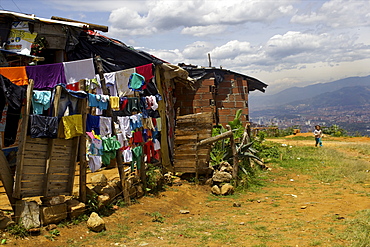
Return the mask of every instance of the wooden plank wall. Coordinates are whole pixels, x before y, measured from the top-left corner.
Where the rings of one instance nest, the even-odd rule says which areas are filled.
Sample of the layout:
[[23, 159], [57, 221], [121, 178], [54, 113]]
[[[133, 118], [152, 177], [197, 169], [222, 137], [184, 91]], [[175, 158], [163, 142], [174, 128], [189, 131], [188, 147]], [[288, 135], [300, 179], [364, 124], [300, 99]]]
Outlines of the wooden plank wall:
[[[33, 82], [31, 82], [27, 91], [27, 99], [26, 108], [23, 119], [20, 146], [18, 153], [17, 167], [13, 197], [20, 199], [25, 197], [42, 196], [72, 195], [78, 151], [80, 137], [76, 137], [66, 140], [67, 139], [32, 138], [27, 135], [28, 121], [28, 117], [30, 113], [30, 109], [33, 86]], [[59, 100], [61, 87], [58, 87], [54, 103], [57, 107]], [[55, 116], [59, 109], [55, 107], [54, 112]]]
[[208, 145], [202, 146], [197, 149], [197, 143], [202, 140], [212, 136], [213, 114], [211, 113], [201, 113], [182, 116], [179, 116], [176, 121], [175, 137], [174, 168], [174, 172], [204, 174], [208, 169], [210, 146]]
[[[20, 175], [21, 179], [20, 194], [21, 198], [25, 197], [40, 196], [70, 195], [72, 191], [71, 187], [73, 184], [74, 173], [76, 161], [76, 153], [76, 144], [74, 144], [78, 138], [75, 138], [71, 140], [59, 139], [55, 139], [50, 165], [48, 173], [46, 173], [46, 169], [47, 152], [49, 145], [48, 139], [44, 138], [32, 138], [28, 136], [25, 143], [26, 148], [24, 154], [23, 168]], [[44, 191], [46, 186], [48, 191]]]

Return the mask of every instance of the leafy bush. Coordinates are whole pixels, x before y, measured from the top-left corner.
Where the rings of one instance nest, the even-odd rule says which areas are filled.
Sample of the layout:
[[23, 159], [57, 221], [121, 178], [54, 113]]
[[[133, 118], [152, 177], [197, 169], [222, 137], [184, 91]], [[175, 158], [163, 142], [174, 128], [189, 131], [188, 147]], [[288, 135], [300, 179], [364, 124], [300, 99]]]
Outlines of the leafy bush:
[[326, 126], [322, 127], [322, 130], [324, 134], [327, 134], [336, 137], [346, 136], [347, 135], [347, 131], [342, 128], [338, 127], [340, 126], [335, 124], [329, 127]]
[[9, 233], [17, 238], [24, 238], [29, 236], [29, 233], [25, 227], [21, 224], [15, 224], [8, 227], [7, 226], [7, 230]]

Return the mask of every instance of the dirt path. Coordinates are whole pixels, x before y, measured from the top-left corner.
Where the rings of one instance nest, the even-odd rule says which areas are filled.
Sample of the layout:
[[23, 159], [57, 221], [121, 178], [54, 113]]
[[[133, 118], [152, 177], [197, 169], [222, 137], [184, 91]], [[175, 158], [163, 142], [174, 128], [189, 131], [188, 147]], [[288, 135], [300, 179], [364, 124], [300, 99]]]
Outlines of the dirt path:
[[[46, 230], [39, 237], [31, 237], [25, 240], [10, 239], [7, 243], [22, 246], [199, 246], [330, 246], [350, 246], [350, 242], [341, 236], [355, 212], [369, 208], [369, 202], [370, 184], [353, 184], [345, 179], [331, 184], [322, 182], [309, 175], [303, 175], [276, 165], [271, 171], [265, 172], [266, 184], [261, 190], [254, 191], [238, 192], [232, 196], [218, 197], [211, 195], [209, 187], [189, 183], [184, 181], [181, 186], [169, 187], [158, 196], [141, 198], [138, 203], [129, 207], [121, 208], [109, 217], [105, 217], [107, 231], [100, 233], [92, 233], [87, 230], [85, 223], [70, 227], [58, 228], [61, 234], [55, 241], [51, 241], [44, 237]], [[341, 148], [352, 143], [353, 139], [348, 139], [324, 141], [324, 147], [336, 148], [343, 152], [348, 152]], [[290, 145], [312, 145], [313, 141], [300, 141], [285, 139], [277, 140], [273, 141]], [[190, 214], [181, 214], [179, 210], [188, 210]], [[369, 145], [370, 141], [359, 141], [365, 145]], [[241, 207], [233, 207], [235, 202], [240, 203]], [[365, 154], [362, 159], [370, 159]]]

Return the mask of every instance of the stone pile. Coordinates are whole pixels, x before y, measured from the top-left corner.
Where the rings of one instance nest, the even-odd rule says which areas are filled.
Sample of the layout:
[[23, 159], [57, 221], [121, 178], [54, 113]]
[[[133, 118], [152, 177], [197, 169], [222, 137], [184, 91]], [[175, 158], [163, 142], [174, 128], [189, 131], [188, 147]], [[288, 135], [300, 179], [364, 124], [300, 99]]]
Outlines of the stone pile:
[[229, 163], [224, 161], [224, 162], [220, 163], [219, 168], [219, 169], [214, 171], [212, 178], [208, 179], [206, 183], [211, 186], [211, 192], [216, 195], [230, 195], [234, 193], [234, 188], [230, 183], [233, 178], [232, 175], [233, 168]]

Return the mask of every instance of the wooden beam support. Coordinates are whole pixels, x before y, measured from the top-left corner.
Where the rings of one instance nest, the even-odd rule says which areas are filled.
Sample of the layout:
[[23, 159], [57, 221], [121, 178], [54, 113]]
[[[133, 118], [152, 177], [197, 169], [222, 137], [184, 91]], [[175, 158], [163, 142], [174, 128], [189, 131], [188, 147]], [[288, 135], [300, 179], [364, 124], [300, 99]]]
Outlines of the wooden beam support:
[[13, 189], [14, 179], [11, 173], [11, 171], [9, 167], [8, 162], [2, 150], [0, 150], [0, 168], [1, 172], [0, 173], [0, 177], [7, 195], [8, 197], [8, 199], [14, 212], [15, 212], [15, 206], [16, 200], [13, 196]]
[[[122, 154], [120, 150], [117, 150], [116, 155], [116, 160], [117, 164], [123, 192], [125, 203], [130, 206], [131, 201], [129, 195], [128, 187], [126, 182], [127, 178], [124, 168], [122, 157]], [[109, 95], [108, 89], [107, 89], [105, 81], [103, 68], [102, 61], [99, 55], [94, 58], [96, 64], [100, 79], [102, 90], [104, 95]], [[108, 108], [105, 114], [109, 117], [113, 117], [113, 112], [111, 107], [108, 103]], [[112, 129], [113, 135], [116, 135], [116, 132], [113, 120], [112, 123]]]
[[[230, 143], [232, 151], [233, 157], [233, 170], [232, 174], [234, 181], [234, 186], [237, 186], [238, 184], [238, 158], [236, 146], [233, 134], [230, 137]], [[225, 126], [231, 131], [231, 127], [229, 125]]]
[[232, 135], [233, 137], [233, 131], [231, 130], [228, 131], [223, 133], [219, 135], [208, 138], [201, 141], [197, 143], [197, 146], [201, 146], [214, 143], [214, 142], [225, 139], [230, 138]]
[[[48, 139], [48, 148], [46, 156], [46, 165], [45, 172], [44, 187], [44, 191], [43, 193], [46, 198], [48, 196], [49, 188], [50, 183], [49, 182], [51, 176], [50, 171], [51, 158], [54, 150], [54, 147], [55, 139]], [[53, 105], [54, 105], [53, 113], [53, 117], [54, 117], [58, 116], [59, 104], [61, 92], [61, 86], [57, 86], [56, 89], [56, 93], [55, 93]]]
[[25, 144], [26, 142], [28, 125], [29, 115], [31, 107], [31, 102], [34, 84], [34, 82], [31, 78], [29, 81], [29, 85], [27, 87], [26, 100], [26, 104], [25, 109], [22, 115], [22, 124], [21, 128], [20, 139], [17, 155], [17, 159], [16, 174], [13, 195], [14, 198], [21, 199], [21, 174], [23, 173], [23, 169], [25, 152]]
[[[158, 110], [161, 117], [161, 124], [162, 128], [161, 133], [161, 141], [160, 139], [161, 147], [161, 158], [162, 164], [166, 171], [169, 171], [174, 172], [174, 169], [171, 162], [169, 150], [168, 138], [167, 133], [168, 133], [167, 122], [166, 107], [165, 100], [160, 100], [158, 103]], [[161, 71], [160, 66], [156, 66], [155, 69], [155, 79], [159, 94], [164, 95], [164, 93], [162, 85], [162, 80], [166, 80], [161, 75]]]
[[79, 197], [80, 201], [86, 203], [87, 201], [87, 190], [86, 186], [87, 180], [87, 176], [86, 172], [87, 172], [86, 151], [86, 128], [87, 108], [88, 104], [87, 103], [87, 98], [84, 99], [81, 99], [82, 102], [81, 106], [81, 110], [83, 125], [83, 133], [84, 133], [81, 137], [80, 135], [79, 156], [79, 187]]
[[84, 22], [79, 21], [65, 18], [54, 16], [51, 17], [52, 20], [56, 20], [68, 22], [80, 23], [88, 25], [90, 30], [91, 29], [98, 30], [104, 32], [108, 32], [108, 26], [101, 25], [95, 24]]

